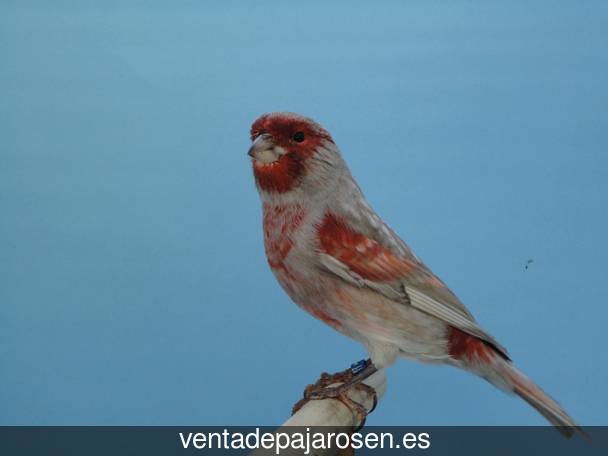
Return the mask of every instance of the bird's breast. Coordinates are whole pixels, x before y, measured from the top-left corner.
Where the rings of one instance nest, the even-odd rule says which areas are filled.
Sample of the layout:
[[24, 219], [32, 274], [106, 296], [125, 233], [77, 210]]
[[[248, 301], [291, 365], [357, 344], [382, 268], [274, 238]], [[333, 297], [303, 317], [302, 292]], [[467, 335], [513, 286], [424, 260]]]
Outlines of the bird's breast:
[[306, 210], [301, 204], [274, 204], [264, 203], [264, 241], [267, 258], [270, 267], [278, 282], [296, 304], [317, 318], [337, 329], [341, 328], [341, 323], [333, 317], [329, 308], [334, 300], [328, 289], [334, 289], [334, 282], [322, 276], [315, 264], [314, 254], [316, 238], [315, 221], [318, 217], [313, 213]]
[[265, 203], [263, 210], [263, 220], [264, 242], [265, 250], [268, 262], [273, 271], [282, 271], [289, 274], [289, 272], [286, 260], [297, 241], [297, 235], [306, 215], [305, 209], [300, 204], [277, 204]]

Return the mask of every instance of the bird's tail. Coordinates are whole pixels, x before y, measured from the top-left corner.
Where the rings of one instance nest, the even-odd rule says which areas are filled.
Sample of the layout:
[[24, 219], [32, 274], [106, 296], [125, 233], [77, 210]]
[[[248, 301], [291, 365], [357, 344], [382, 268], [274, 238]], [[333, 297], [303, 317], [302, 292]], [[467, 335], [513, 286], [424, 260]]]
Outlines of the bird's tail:
[[497, 387], [507, 392], [516, 394], [533, 407], [565, 436], [570, 437], [577, 431], [587, 438], [588, 436], [567, 412], [552, 398], [531, 380], [515, 367], [507, 357], [489, 344], [473, 336], [465, 335], [470, 338], [467, 349], [458, 353], [452, 354], [455, 364], [482, 377]]
[[510, 388], [510, 390], [521, 398], [533, 407], [564, 435], [570, 438], [576, 431], [586, 436], [586, 434], [574, 420], [558, 403], [531, 380], [515, 367], [510, 361], [500, 358], [494, 362], [494, 368], [497, 373]]

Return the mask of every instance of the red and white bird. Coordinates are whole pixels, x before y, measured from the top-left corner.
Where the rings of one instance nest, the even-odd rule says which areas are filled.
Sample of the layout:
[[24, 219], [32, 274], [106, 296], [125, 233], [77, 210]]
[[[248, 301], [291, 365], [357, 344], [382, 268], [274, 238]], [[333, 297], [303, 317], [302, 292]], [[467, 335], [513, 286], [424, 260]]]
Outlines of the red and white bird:
[[256, 183], [263, 205], [263, 221], [264, 241], [268, 262], [279, 283], [296, 304], [341, 333], [361, 342], [369, 352], [371, 361], [377, 370], [386, 367], [400, 357], [428, 363], [449, 364], [479, 375], [500, 389], [519, 395], [568, 436], [580, 428], [560, 406], [513, 365], [505, 349], [487, 332], [479, 326], [472, 315], [458, 298], [412, 251], [387, 225], [368, 204], [329, 133], [312, 119], [290, 113], [269, 113], [258, 118], [251, 127], [252, 146], [249, 151]]

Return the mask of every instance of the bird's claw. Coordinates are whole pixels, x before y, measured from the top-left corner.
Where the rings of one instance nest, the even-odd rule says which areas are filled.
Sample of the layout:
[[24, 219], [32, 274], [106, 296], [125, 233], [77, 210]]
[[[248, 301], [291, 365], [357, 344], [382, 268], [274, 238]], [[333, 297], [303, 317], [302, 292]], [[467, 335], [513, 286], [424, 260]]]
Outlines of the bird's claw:
[[[338, 400], [348, 407], [356, 418], [358, 425], [356, 431], [360, 430], [365, 423], [367, 415], [376, 409], [377, 403], [377, 392], [370, 386], [360, 382], [355, 382], [357, 374], [361, 373], [371, 364], [368, 360], [353, 364], [350, 369], [334, 374], [322, 373], [319, 379], [313, 384], [308, 385], [304, 390], [303, 398], [294, 405], [292, 411], [292, 415], [296, 413], [307, 403], [311, 400], [320, 400], [331, 398]], [[372, 396], [373, 403], [371, 408], [368, 412], [363, 405], [351, 399], [348, 394], [351, 387], [365, 392]]]
[[319, 378], [314, 384], [310, 384], [305, 387], [303, 394], [303, 398], [294, 405], [292, 409], [292, 415], [298, 412], [305, 404], [311, 400], [318, 400], [337, 396], [324, 395], [324, 393], [334, 389], [335, 388], [328, 388], [331, 384], [345, 383], [353, 379], [353, 375], [351, 369], [346, 370], [334, 374], [322, 373]]

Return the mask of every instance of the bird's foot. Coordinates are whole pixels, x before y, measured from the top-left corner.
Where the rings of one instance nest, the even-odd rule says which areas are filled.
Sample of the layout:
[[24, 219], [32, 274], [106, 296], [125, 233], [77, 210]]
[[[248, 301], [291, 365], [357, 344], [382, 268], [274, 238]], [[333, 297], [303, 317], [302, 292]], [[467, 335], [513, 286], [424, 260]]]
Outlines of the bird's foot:
[[[361, 382], [374, 373], [376, 369], [369, 359], [360, 361], [354, 364], [348, 369], [334, 374], [322, 373], [319, 379], [315, 384], [308, 385], [304, 391], [303, 398], [294, 405], [291, 413], [294, 414], [302, 408], [305, 404], [311, 400], [320, 400], [331, 398], [338, 400], [345, 404], [353, 413], [360, 424], [359, 429], [364, 425], [367, 415], [373, 411], [377, 404], [377, 394], [373, 388]], [[364, 406], [350, 398], [348, 393], [351, 388], [362, 390], [372, 396], [373, 400], [372, 408], [368, 412]]]
[[320, 377], [314, 384], [310, 384], [305, 387], [303, 394], [303, 398], [294, 405], [292, 409], [292, 415], [296, 413], [308, 402], [313, 399], [320, 399], [322, 398], [317, 396], [327, 389], [330, 385], [339, 384], [343, 384], [353, 379], [353, 373], [350, 368], [343, 371], [332, 374], [324, 372], [320, 375]]

